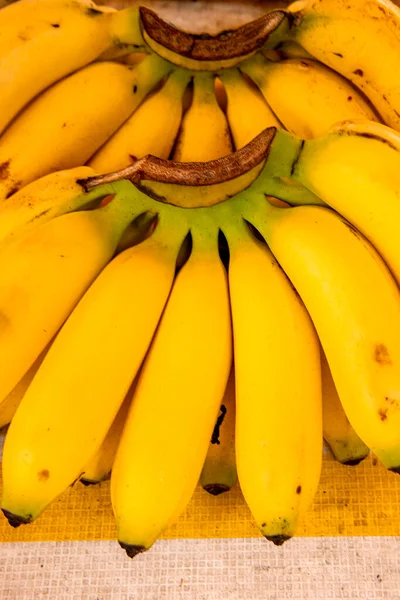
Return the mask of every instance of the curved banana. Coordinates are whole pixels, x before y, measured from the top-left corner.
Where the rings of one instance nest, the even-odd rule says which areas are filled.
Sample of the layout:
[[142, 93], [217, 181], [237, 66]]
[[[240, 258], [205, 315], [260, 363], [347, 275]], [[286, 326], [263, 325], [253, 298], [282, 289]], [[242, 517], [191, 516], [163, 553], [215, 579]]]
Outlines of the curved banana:
[[185, 220], [180, 225], [175, 217], [174, 227], [160, 218], [160, 229], [144, 242], [117, 256], [99, 276], [76, 307], [60, 331], [18, 409], [6, 437], [3, 459], [3, 486], [2, 509], [11, 525], [15, 526], [32, 521], [39, 516], [48, 504], [84, 473], [85, 467], [100, 447], [126, 395], [147, 351], [173, 282], [176, 258], [180, 244], [187, 232]]
[[85, 194], [79, 180], [96, 175], [90, 167], [75, 167], [77, 168], [62, 171], [58, 171], [34, 181], [12, 196], [4, 203], [0, 203], [0, 243], [14, 239], [16, 235], [20, 235], [39, 225], [63, 214], [77, 210], [88, 203], [98, 195], [97, 193]]
[[319, 207], [278, 208], [269, 204], [262, 217], [260, 211], [253, 223], [265, 238], [270, 248], [298, 291], [314, 323], [327, 358], [338, 393], [347, 416], [355, 431], [386, 467], [394, 471], [400, 471], [400, 336], [400, 291], [388, 269], [373, 247], [355, 228], [331, 210]]
[[41, 225], [3, 247], [0, 253], [0, 373], [0, 402], [4, 400], [21, 379], [55, 334], [90, 284], [111, 258], [126, 226], [133, 218], [136, 208], [128, 205], [125, 197], [117, 196], [104, 208], [67, 214]]
[[191, 75], [185, 71], [179, 69], [169, 75], [168, 79], [161, 89], [144, 101], [134, 113], [94, 156], [88, 163], [96, 172], [101, 173], [116, 171], [125, 167], [130, 163], [133, 157], [140, 158], [148, 154], [162, 158], [168, 159], [171, 152], [180, 126], [182, 115], [182, 103], [185, 90]]
[[321, 364], [322, 386], [323, 412], [323, 435], [336, 459], [343, 464], [348, 465], [357, 465], [369, 455], [369, 449], [355, 432], [348, 419], [344, 411], [339, 397], [323, 350], [321, 348]]
[[119, 543], [131, 558], [149, 548], [167, 526], [183, 512], [198, 482], [227, 381], [231, 364], [231, 325], [226, 273], [218, 255], [218, 231], [213, 224], [205, 223], [202, 229], [192, 229], [193, 247], [191, 256], [179, 272], [157, 332], [145, 361], [115, 460], [111, 478], [111, 492]]
[[341, 76], [314, 60], [302, 58], [296, 58], [279, 61], [269, 61], [259, 53], [240, 67], [257, 84], [271, 108], [287, 130], [305, 139], [310, 139], [324, 133], [337, 122], [348, 119], [359, 118], [377, 120], [377, 116], [369, 104], [353, 86]]
[[233, 323], [236, 389], [236, 457], [239, 482], [244, 496], [262, 534], [276, 545], [280, 545], [295, 534], [297, 524], [311, 504], [318, 485], [322, 459], [322, 415], [320, 365], [318, 339], [307, 312], [266, 245], [255, 239], [244, 223], [239, 223], [234, 227], [223, 227], [230, 249], [229, 281]]
[[255, 86], [252, 86], [237, 69], [229, 69], [231, 70], [222, 71], [219, 76], [224, 85], [227, 95], [228, 100], [227, 109], [227, 116], [230, 129], [234, 143], [236, 149], [243, 147], [258, 135], [262, 131], [268, 127], [280, 127], [281, 125], [276, 117]]
[[235, 385], [234, 368], [232, 364], [231, 371], [213, 433], [201, 474], [200, 479], [200, 484], [204, 490], [213, 495], [218, 495], [230, 490], [235, 484], [237, 480], [237, 476], [235, 456]]
[[175, 161], [184, 162], [199, 162], [213, 160], [232, 153], [232, 143], [227, 120], [216, 99], [214, 81], [214, 75], [208, 71], [195, 74], [192, 104], [184, 114], [173, 157]]
[[104, 7], [99, 7], [87, 0], [77, 0], [73, 2], [66, 0], [20, 0], [0, 10], [0, 87], [2, 91], [0, 97], [0, 133], [6, 127], [25, 105], [52, 84], [96, 59], [102, 53], [110, 47], [116, 48], [131, 44], [139, 49], [145, 46], [140, 30], [138, 8], [132, 8], [122, 11], [112, 11]]
[[164, 61], [155, 56], [149, 56], [135, 68], [118, 63], [104, 62], [95, 63], [77, 72], [50, 88], [26, 108], [23, 112], [10, 126], [0, 139], [0, 200], [8, 198], [26, 184], [42, 176], [54, 171], [72, 168], [84, 164], [130, 115], [161, 78], [172, 68]]
[[400, 284], [400, 241], [398, 225], [400, 221], [400, 134], [380, 124], [364, 122], [354, 123], [349, 122], [337, 126], [325, 136], [305, 143], [292, 170], [292, 176], [319, 196], [360, 230], [376, 248], [390, 268]]
[[345, 0], [310, 0], [297, 8], [290, 17], [291, 27], [289, 31], [289, 38], [299, 43], [313, 56], [351, 81], [364, 92], [387, 125], [400, 131], [400, 90], [394, 75], [397, 71], [400, 52], [400, 8], [388, 0], [354, 0], [350, 3]]

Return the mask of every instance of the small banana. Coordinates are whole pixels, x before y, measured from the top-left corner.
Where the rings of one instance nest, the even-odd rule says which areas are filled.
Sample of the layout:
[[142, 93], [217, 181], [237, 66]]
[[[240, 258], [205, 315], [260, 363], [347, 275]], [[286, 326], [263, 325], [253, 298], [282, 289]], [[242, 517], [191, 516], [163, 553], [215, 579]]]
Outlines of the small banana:
[[212, 73], [204, 72], [195, 74], [194, 81], [194, 86], [192, 103], [184, 115], [173, 156], [175, 161], [184, 162], [199, 162], [213, 160], [232, 153], [232, 143], [227, 120], [218, 103], [215, 94], [214, 77]]
[[218, 495], [230, 490], [236, 483], [237, 477], [235, 455], [235, 386], [234, 369], [232, 364], [231, 371], [212, 436], [207, 455], [200, 477], [200, 483], [204, 490], [213, 495]]

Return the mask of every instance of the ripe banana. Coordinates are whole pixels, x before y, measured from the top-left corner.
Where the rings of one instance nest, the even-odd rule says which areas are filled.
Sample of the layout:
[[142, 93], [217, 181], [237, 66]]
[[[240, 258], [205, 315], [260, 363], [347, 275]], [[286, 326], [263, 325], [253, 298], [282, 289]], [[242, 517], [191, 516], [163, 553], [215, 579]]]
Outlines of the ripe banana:
[[46, 223], [3, 247], [0, 253], [0, 325], [1, 329], [0, 344], [0, 403], [10, 393], [53, 337], [89, 285], [111, 258], [124, 230], [135, 214], [136, 206], [129, 205], [125, 196], [117, 196], [104, 208], [67, 214]]
[[272, 251], [298, 291], [312, 318], [327, 358], [338, 393], [347, 416], [355, 431], [386, 467], [394, 471], [400, 470], [400, 337], [400, 291], [388, 269], [373, 247], [353, 226], [329, 209], [309, 206], [282, 209], [269, 205], [262, 217], [258, 214], [253, 223], [261, 232]]
[[183, 512], [198, 482], [227, 381], [231, 364], [231, 325], [226, 273], [218, 255], [218, 232], [213, 223], [203, 223], [202, 229], [192, 228], [193, 247], [191, 256], [179, 272], [164, 314], [144, 364], [118, 450], [111, 477], [111, 492], [119, 543], [131, 558], [150, 547], [166, 527]]
[[104, 7], [99, 7], [87, 0], [77, 0], [73, 2], [66, 0], [20, 0], [0, 11], [0, 87], [2, 91], [0, 99], [0, 133], [6, 127], [25, 105], [50, 85], [91, 62], [108, 48], [129, 44], [136, 46], [138, 50], [145, 46], [140, 32], [138, 8], [132, 8], [122, 11], [112, 11]]
[[228, 123], [216, 99], [213, 73], [204, 72], [195, 74], [192, 104], [184, 115], [173, 157], [175, 161], [184, 162], [199, 162], [213, 160], [232, 153], [232, 143]]
[[340, 124], [325, 136], [305, 143], [293, 168], [292, 176], [318, 195], [359, 229], [370, 241], [378, 251], [400, 284], [400, 240], [398, 230], [400, 219], [400, 135], [385, 126], [375, 123], [358, 122]]
[[12, 526], [34, 521], [50, 502], [56, 498], [83, 473], [89, 461], [99, 449], [111, 426], [147, 351], [172, 285], [179, 246], [188, 230], [184, 219], [180, 224], [175, 216], [175, 222], [160, 220], [159, 229], [147, 240], [117, 256], [99, 276], [76, 307], [60, 331], [19, 407], [10, 427], [5, 442], [3, 460], [3, 488], [2, 509]]
[[13, 239], [39, 225], [63, 214], [77, 210], [99, 196], [97, 191], [85, 195], [79, 180], [95, 175], [94, 171], [88, 167], [75, 167], [77, 168], [62, 171], [58, 171], [34, 181], [12, 196], [4, 203], [0, 204], [0, 243]]
[[339, 397], [325, 356], [321, 348], [321, 364], [322, 386], [323, 412], [323, 436], [337, 460], [343, 464], [348, 465], [356, 465], [368, 456], [369, 449], [355, 432], [348, 419], [344, 411]]
[[269, 61], [259, 53], [240, 67], [257, 84], [271, 108], [287, 130], [305, 139], [311, 139], [326, 132], [333, 124], [346, 119], [361, 118], [373, 120], [378, 120], [373, 110], [357, 89], [342, 77], [316, 61], [302, 58], [294, 58], [277, 62]]
[[213, 495], [218, 495], [230, 490], [235, 484], [237, 480], [236, 464], [235, 457], [235, 384], [234, 369], [232, 364], [231, 371], [216, 423], [200, 478], [200, 483], [204, 490]]
[[231, 70], [222, 71], [219, 76], [225, 87], [228, 99], [227, 110], [228, 121], [234, 143], [236, 149], [243, 147], [258, 135], [262, 131], [268, 127], [280, 127], [280, 124], [276, 117], [255, 86], [245, 79], [241, 73], [236, 69], [229, 69]]
[[310, 54], [351, 81], [365, 93], [387, 125], [400, 131], [400, 89], [394, 76], [398, 68], [400, 52], [400, 9], [388, 0], [354, 0], [350, 3], [345, 0], [310, 0], [300, 5], [298, 11], [293, 11], [289, 19], [292, 24], [288, 38], [300, 43]]
[[183, 95], [191, 75], [185, 71], [178, 69], [170, 75], [168, 79], [161, 89], [148, 98], [94, 156], [88, 163], [98, 173], [116, 171], [125, 167], [130, 163], [133, 157], [140, 158], [148, 154], [168, 159], [171, 152], [181, 123]]
[[155, 56], [150, 56], [135, 68], [116, 63], [106, 62], [95, 63], [77, 72], [50, 88], [26, 108], [23, 112], [10, 126], [0, 140], [0, 200], [8, 198], [26, 184], [42, 176], [54, 171], [72, 168], [84, 164], [130, 115], [161, 78], [172, 68], [164, 61]]
[[262, 534], [276, 545], [280, 545], [294, 535], [298, 523], [312, 502], [319, 480], [322, 457], [322, 413], [319, 347], [317, 336], [306, 310], [266, 245], [256, 240], [244, 223], [239, 221], [235, 227], [233, 218], [228, 227], [224, 227], [230, 251], [229, 280], [233, 324], [236, 388], [236, 457], [239, 482], [245, 499]]

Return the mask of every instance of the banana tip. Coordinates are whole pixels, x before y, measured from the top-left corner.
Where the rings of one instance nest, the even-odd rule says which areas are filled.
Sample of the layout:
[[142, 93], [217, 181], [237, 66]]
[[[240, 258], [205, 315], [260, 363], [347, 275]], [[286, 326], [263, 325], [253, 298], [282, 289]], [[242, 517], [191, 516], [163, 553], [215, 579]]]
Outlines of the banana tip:
[[271, 541], [274, 545], [279, 546], [283, 545], [283, 543], [292, 538], [291, 537], [291, 536], [280, 534], [282, 535], [275, 535], [271, 536], [265, 535], [264, 537], [269, 541]]
[[230, 486], [223, 484], [208, 484], [204, 486], [204, 490], [210, 494], [216, 496], [226, 492], [230, 490]]
[[147, 550], [144, 546], [140, 545], [135, 545], [127, 544], [123, 542], [119, 541], [119, 546], [120, 544], [121, 548], [125, 550], [129, 558], [133, 558], [139, 554], [144, 552]]
[[16, 515], [10, 511], [9, 511], [5, 509], [1, 509], [9, 524], [11, 527], [16, 528], [23, 524], [28, 524], [32, 521], [32, 517], [31, 516], [25, 517], [23, 517]]

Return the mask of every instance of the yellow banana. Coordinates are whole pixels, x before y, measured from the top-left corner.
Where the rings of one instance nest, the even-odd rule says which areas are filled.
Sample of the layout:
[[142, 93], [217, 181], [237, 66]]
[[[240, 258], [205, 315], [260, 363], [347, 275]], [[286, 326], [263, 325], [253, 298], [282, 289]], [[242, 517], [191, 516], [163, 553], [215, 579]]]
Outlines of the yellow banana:
[[235, 455], [235, 386], [234, 369], [232, 365], [231, 371], [216, 423], [200, 478], [200, 483], [204, 490], [213, 495], [218, 495], [230, 490], [236, 483], [237, 477]]
[[167, 63], [155, 56], [150, 56], [135, 68], [116, 63], [106, 62], [95, 63], [81, 70], [56, 84], [31, 103], [11, 125], [0, 139], [0, 200], [7, 198], [31, 181], [54, 171], [67, 169], [84, 164], [130, 115], [149, 92], [171, 68]]
[[118, 450], [111, 477], [111, 491], [119, 542], [131, 558], [149, 548], [164, 530], [185, 508], [198, 482], [227, 381], [231, 364], [231, 325], [226, 273], [218, 255], [218, 230], [205, 224], [203, 230], [193, 230], [193, 247], [191, 256], [179, 272], [165, 311], [142, 370]]
[[348, 419], [344, 411], [339, 397], [324, 353], [321, 351], [322, 396], [323, 400], [323, 435], [335, 457], [338, 461], [346, 465], [356, 465], [368, 456], [369, 449], [355, 432]]
[[85, 467], [100, 447], [124, 399], [148, 349], [173, 281], [179, 246], [187, 231], [185, 222], [164, 223], [161, 218], [159, 230], [144, 242], [117, 256], [99, 276], [81, 300], [60, 331], [18, 409], [6, 437], [3, 459], [3, 488], [2, 509], [12, 526], [32, 521], [39, 516], [49, 503], [56, 498], [85, 471]]
[[139, 49], [146, 46], [140, 32], [139, 16], [137, 7], [121, 11], [112, 11], [104, 7], [98, 7], [92, 2], [85, 0], [77, 0], [73, 2], [66, 0], [20, 0], [0, 11], [0, 87], [2, 91], [0, 98], [0, 133], [25, 105], [50, 85], [91, 62], [108, 48], [116, 48], [130, 44], [134, 45]]
[[253, 222], [265, 238], [270, 248], [298, 291], [313, 320], [327, 358], [342, 405], [353, 428], [367, 446], [374, 452], [387, 468], [396, 471], [400, 469], [400, 337], [400, 291], [386, 266], [373, 247], [353, 226], [329, 209], [309, 206], [282, 209], [269, 205], [261, 218], [261, 212]]
[[182, 101], [185, 90], [190, 78], [190, 74], [182, 70], [178, 69], [170, 75], [168, 79], [161, 89], [148, 98], [95, 155], [88, 163], [98, 173], [116, 171], [125, 167], [130, 163], [133, 157], [140, 158], [148, 154], [168, 159], [171, 152], [180, 126], [182, 115]]
[[280, 127], [280, 123], [256, 87], [250, 84], [237, 69], [231, 69], [220, 73], [220, 77], [225, 87], [228, 99], [227, 110], [228, 123], [231, 131], [234, 143], [236, 149], [243, 147], [265, 129], [273, 126]]
[[3, 247], [0, 254], [0, 373], [0, 403], [11, 392], [55, 334], [92, 281], [111, 258], [124, 230], [133, 217], [136, 208], [129, 206], [125, 197], [116, 196], [113, 201], [101, 209], [71, 213], [57, 218], [40, 226]]
[[292, 176], [313, 191], [354, 225], [370, 240], [388, 265], [400, 284], [400, 240], [398, 229], [400, 218], [400, 135], [387, 127], [376, 123], [360, 122], [340, 124], [325, 136], [305, 143], [292, 170]]
[[204, 72], [195, 74], [194, 81], [194, 86], [192, 103], [184, 115], [174, 152], [174, 160], [181, 162], [198, 162], [216, 159], [231, 153], [232, 149], [232, 144], [227, 120], [218, 103], [215, 94], [214, 77], [213, 73]]
[[96, 484], [109, 478], [111, 473], [115, 457], [131, 402], [133, 391], [130, 389], [123, 402], [109, 430], [100, 447], [85, 467], [83, 474], [80, 480], [85, 486]]
[[310, 54], [351, 81], [366, 94], [386, 124], [398, 130], [400, 129], [400, 90], [394, 75], [397, 71], [400, 52], [400, 9], [389, 0], [354, 0], [350, 3], [345, 0], [310, 0], [299, 7], [290, 18], [292, 25], [289, 34], [290, 38], [301, 44]]
[[257, 84], [271, 108], [287, 130], [305, 139], [310, 139], [324, 133], [334, 124], [345, 119], [362, 118], [373, 120], [377, 120], [377, 116], [369, 104], [353, 86], [341, 76], [314, 60], [299, 58], [295, 58], [277, 62], [269, 61], [259, 53], [240, 67]]
[[12, 196], [4, 203], [0, 204], [0, 243], [10, 240], [40, 224], [66, 213], [79, 209], [96, 197], [96, 193], [85, 194], [79, 180], [95, 175], [94, 171], [88, 167], [77, 167], [73, 169], [56, 172], [34, 181]]
[[239, 482], [244, 496], [262, 534], [276, 545], [280, 545], [295, 534], [297, 525], [314, 498], [320, 475], [322, 456], [322, 414], [320, 364], [318, 339], [307, 312], [266, 245], [261, 243], [253, 237], [244, 222], [224, 228], [230, 250], [229, 279], [233, 326], [236, 386], [236, 457]]
[[[286, 59], [290, 58], [313, 59], [312, 55], [308, 52], [299, 44], [293, 41], [285, 41], [278, 45], [277, 50], [278, 55], [280, 55], [280, 59], [284, 58]], [[266, 55], [266, 53], [263, 54]]]

